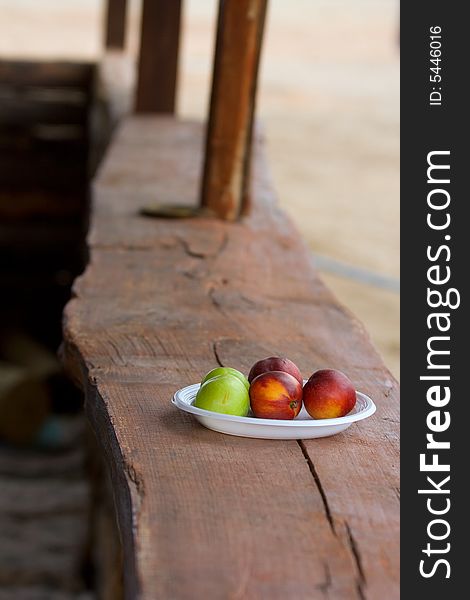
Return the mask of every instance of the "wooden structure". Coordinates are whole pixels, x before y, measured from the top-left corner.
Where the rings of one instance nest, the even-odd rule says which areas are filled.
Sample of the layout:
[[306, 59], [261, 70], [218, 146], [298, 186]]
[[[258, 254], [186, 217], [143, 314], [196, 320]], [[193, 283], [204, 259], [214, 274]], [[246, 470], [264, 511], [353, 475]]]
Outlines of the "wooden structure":
[[218, 216], [225, 219], [235, 220], [244, 212], [248, 212], [249, 204], [249, 173], [254, 111], [255, 107], [256, 85], [267, 0], [241, 0], [237, 2], [221, 2], [218, 21], [218, 28], [213, 73], [211, 104], [207, 131], [204, 170], [202, 181], [202, 205], [211, 210]]
[[0, 301], [1, 307], [0, 326], [20, 327], [55, 349], [61, 340], [60, 321], [53, 315], [60, 315], [63, 306], [69, 297], [70, 286], [74, 278], [84, 267], [86, 255], [85, 238], [87, 225], [90, 154], [90, 116], [93, 102], [95, 69], [93, 64], [52, 61], [35, 62], [0, 60]]
[[180, 21], [180, 8], [181, 0], [174, 0], [170, 2], [166, 0], [148, 0], [143, 3], [141, 34], [141, 43], [139, 60], [136, 102], [136, 111], [142, 113], [174, 113], [175, 107]]
[[[294, 227], [279, 209], [266, 171], [262, 139], [255, 139], [251, 172], [251, 211], [239, 222], [206, 218], [173, 220], [147, 219], [139, 214], [141, 206], [154, 202], [198, 205], [201, 182], [217, 165], [230, 164], [228, 182], [247, 159], [252, 100], [242, 110], [246, 89], [235, 86], [238, 102], [233, 99], [245, 131], [241, 146], [234, 143], [233, 131], [220, 127], [221, 143], [213, 147], [214, 126], [206, 135], [201, 124], [181, 121], [170, 115], [137, 115], [126, 117], [113, 141], [94, 185], [90, 235], [90, 265], [74, 286], [74, 297], [65, 310], [63, 357], [70, 373], [85, 392], [87, 414], [112, 474], [116, 511], [122, 539], [125, 597], [149, 599], [265, 598], [270, 599], [392, 600], [399, 597], [398, 386], [375, 351], [363, 327], [337, 301], [318, 278], [307, 249]], [[273, 354], [288, 355], [307, 374], [327, 365], [347, 372], [357, 388], [371, 395], [379, 407], [375, 417], [332, 439], [283, 442], [229, 437], [206, 430], [169, 405], [174, 390], [196, 380], [216, 364], [247, 370], [256, 359]], [[264, 3], [229, 0], [222, 2], [231, 18], [219, 30], [218, 52], [230, 52], [222, 40], [236, 17], [240, 24], [239, 39], [249, 39], [253, 22], [241, 19], [241, 12]], [[247, 65], [250, 91], [256, 80], [255, 62], [242, 59], [236, 64]], [[213, 89], [211, 115], [219, 115], [224, 96]], [[173, 2], [158, 2], [164, 22], [173, 10]], [[220, 215], [232, 218], [219, 195]], [[256, 13], [258, 34], [263, 11]], [[224, 56], [218, 56], [215, 64], [224, 65]]]
[[123, 50], [125, 47], [126, 21], [127, 11], [127, 0], [107, 0], [106, 5], [106, 12], [105, 17], [106, 21], [105, 28], [105, 47], [110, 50], [112, 49]]

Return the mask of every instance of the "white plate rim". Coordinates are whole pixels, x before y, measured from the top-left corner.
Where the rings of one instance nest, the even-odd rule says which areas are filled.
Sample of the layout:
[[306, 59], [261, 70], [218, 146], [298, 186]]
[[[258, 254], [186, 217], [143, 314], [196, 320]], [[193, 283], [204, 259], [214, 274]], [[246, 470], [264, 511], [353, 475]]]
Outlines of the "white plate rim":
[[199, 408], [187, 403], [181, 399], [182, 395], [196, 393], [200, 386], [200, 383], [186, 386], [176, 391], [171, 400], [172, 404], [182, 411], [201, 417], [217, 419], [234, 422], [258, 425], [263, 425], [283, 427], [320, 427], [350, 424], [367, 418], [373, 415], [376, 411], [376, 406], [372, 399], [367, 395], [356, 390], [356, 396], [364, 400], [366, 404], [365, 408], [355, 413], [346, 415], [342, 417], [326, 419], [313, 419], [289, 420], [267, 419], [252, 417], [244, 417], [214, 412]]

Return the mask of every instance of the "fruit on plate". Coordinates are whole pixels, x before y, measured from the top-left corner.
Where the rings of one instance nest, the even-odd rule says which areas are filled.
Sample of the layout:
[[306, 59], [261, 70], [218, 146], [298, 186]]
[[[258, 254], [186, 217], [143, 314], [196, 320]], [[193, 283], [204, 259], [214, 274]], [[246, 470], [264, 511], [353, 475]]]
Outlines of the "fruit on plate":
[[250, 405], [248, 391], [244, 383], [237, 377], [231, 374], [222, 374], [207, 380], [199, 389], [193, 404], [196, 407], [215, 412], [220, 413], [239, 416], [247, 416]]
[[250, 385], [245, 375], [239, 371], [233, 368], [229, 367], [217, 367], [208, 372], [201, 381], [201, 385], [210, 379], [221, 375], [225, 375], [229, 374], [234, 376], [238, 378], [245, 386], [248, 391]]
[[255, 363], [252, 367], [248, 376], [248, 380], [250, 383], [258, 376], [263, 373], [277, 371], [285, 372], [293, 376], [300, 384], [302, 387], [303, 383], [302, 376], [299, 369], [292, 361], [287, 358], [281, 357], [268, 357]]
[[270, 419], [278, 419], [293, 420], [298, 414], [302, 406], [302, 387], [298, 380], [291, 374], [281, 371], [269, 371], [259, 375], [252, 380], [250, 387], [250, 402], [252, 411], [256, 417]]
[[337, 370], [331, 369], [317, 370], [308, 380], [303, 389], [303, 400], [305, 408], [311, 417], [315, 419], [322, 419], [342, 417], [349, 413], [354, 408], [356, 401], [356, 393], [353, 385], [347, 376], [343, 373]]

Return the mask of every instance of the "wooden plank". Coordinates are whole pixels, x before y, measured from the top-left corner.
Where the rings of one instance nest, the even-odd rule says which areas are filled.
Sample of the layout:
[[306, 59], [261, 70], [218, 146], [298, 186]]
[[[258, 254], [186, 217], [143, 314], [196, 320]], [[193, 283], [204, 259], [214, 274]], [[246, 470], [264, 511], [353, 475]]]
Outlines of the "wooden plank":
[[202, 187], [201, 204], [223, 219], [234, 220], [249, 210], [249, 170], [251, 154], [251, 144], [258, 68], [259, 64], [267, 0], [225, 0], [220, 2], [209, 121], [207, 130], [205, 162]]
[[181, 0], [144, 0], [143, 5], [141, 31], [141, 39], [139, 60], [137, 90], [135, 110], [139, 113], [174, 113], [175, 109], [181, 10]]
[[65, 89], [54, 93], [54, 97], [47, 96], [19, 94], [14, 93], [2, 98], [0, 88], [0, 128], [7, 131], [18, 129], [23, 130], [37, 124], [44, 125], [76, 125], [85, 126], [88, 115], [87, 96], [81, 91], [72, 98], [70, 92]]
[[[58, 191], [38, 189], [34, 185], [31, 190], [27, 188], [6, 190], [5, 191], [0, 169], [0, 181], [2, 185], [0, 192], [0, 219], [4, 222], [0, 226], [0, 236], [3, 232], [3, 227], [6, 220], [10, 220], [9, 227], [21, 227], [21, 221], [33, 220], [38, 218], [47, 219], [49, 231], [53, 222], [62, 221], [72, 219], [77, 227], [80, 218], [85, 219], [86, 197], [87, 189], [85, 185], [76, 186], [72, 189]], [[17, 241], [24, 247], [29, 241], [22, 239]], [[4, 244], [4, 239], [1, 240], [0, 247]], [[0, 152], [0, 161], [2, 157]]]
[[127, 0], [107, 0], [106, 4], [105, 27], [105, 45], [107, 49], [115, 49], [122, 50], [125, 46], [126, 23], [127, 11]]
[[58, 61], [14, 61], [0, 60], [0, 83], [5, 85], [22, 86], [79, 87], [85, 87], [90, 86], [93, 80], [94, 71], [94, 67], [93, 63]]
[[[253, 211], [240, 224], [202, 218], [174, 221], [140, 218], [139, 207], [152, 201], [197, 203], [197, 186], [201, 169], [202, 127], [165, 118], [133, 118], [125, 122], [113, 143], [94, 190], [94, 210], [90, 235], [91, 263], [74, 288], [75, 298], [66, 306], [63, 356], [70, 372], [86, 391], [86, 410], [111, 469], [124, 554], [126, 598], [233, 598], [369, 600], [399, 598], [398, 469], [398, 386], [371, 344], [361, 325], [332, 296], [313, 269], [309, 253], [294, 227], [277, 207], [264, 164], [262, 148], [256, 143], [253, 168]], [[269, 354], [284, 354], [297, 362], [306, 376], [325, 365], [342, 369], [378, 404], [377, 415], [335, 437], [308, 442], [256, 440], [226, 436], [206, 430], [169, 405], [172, 393], [219, 363], [247, 371], [253, 361]]]

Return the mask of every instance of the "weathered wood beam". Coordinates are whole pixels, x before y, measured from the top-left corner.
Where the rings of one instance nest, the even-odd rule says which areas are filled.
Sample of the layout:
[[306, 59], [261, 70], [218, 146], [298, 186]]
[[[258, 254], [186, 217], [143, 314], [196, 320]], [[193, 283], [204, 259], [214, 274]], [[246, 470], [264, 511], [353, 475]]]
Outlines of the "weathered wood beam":
[[106, 25], [105, 32], [105, 45], [107, 49], [124, 49], [125, 45], [126, 22], [127, 8], [127, 0], [107, 0], [106, 7], [106, 16], [105, 21]]
[[[74, 296], [65, 310], [63, 356], [70, 372], [86, 391], [85, 409], [111, 469], [119, 528], [123, 540], [125, 600], [185, 599], [336, 600], [396, 600], [399, 596], [399, 387], [383, 364], [362, 327], [330, 294], [313, 268], [309, 250], [285, 215], [278, 209], [266, 169], [262, 142], [253, 144], [253, 187], [257, 202], [243, 222], [234, 224], [217, 219], [143, 219], [138, 209], [156, 197], [167, 203], [196, 204], [203, 131], [199, 125], [165, 117], [132, 117], [124, 121], [115, 136], [94, 186], [93, 211], [89, 239], [91, 263], [74, 285]], [[256, 359], [274, 354], [289, 356], [306, 376], [325, 365], [346, 372], [357, 388], [371, 396], [377, 404], [377, 415], [334, 437], [301, 442], [237, 438], [211, 432], [169, 404], [175, 389], [196, 381], [218, 364], [247, 372]]]
[[249, 181], [250, 152], [255, 104], [257, 78], [264, 24], [267, 5], [267, 0], [220, 0], [215, 58], [214, 62], [210, 114], [206, 137], [205, 163], [202, 184], [201, 205], [211, 210], [222, 219], [234, 220], [248, 211], [249, 205], [248, 185]]
[[181, 9], [181, 0], [143, 0], [140, 53], [139, 60], [137, 90], [135, 109], [137, 113], [174, 113], [175, 109]]

